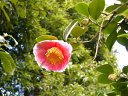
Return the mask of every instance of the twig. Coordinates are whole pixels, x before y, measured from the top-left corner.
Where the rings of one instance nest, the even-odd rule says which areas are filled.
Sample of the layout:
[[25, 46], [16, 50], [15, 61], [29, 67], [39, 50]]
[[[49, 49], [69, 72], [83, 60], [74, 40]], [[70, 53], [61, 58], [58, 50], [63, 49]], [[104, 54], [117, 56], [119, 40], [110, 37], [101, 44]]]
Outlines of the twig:
[[116, 13], [115, 10], [112, 15], [108, 21], [103, 27], [102, 25], [103, 29], [112, 21], [112, 20]]
[[[102, 22], [100, 26], [97, 22], [93, 22], [90, 18], [90, 21], [94, 23], [94, 24], [99, 26], [100, 28], [99, 32], [98, 33], [98, 41], [97, 41], [95, 54], [93, 60], [91, 62], [90, 66], [91, 66], [93, 62], [96, 58], [98, 53], [100, 40], [101, 38], [101, 34], [104, 28], [112, 21], [114, 16], [115, 16], [117, 10], [121, 7], [125, 5], [125, 4], [128, 4], [128, 2], [125, 2], [127, 3], [123, 4], [115, 10], [112, 12], [112, 15], [107, 23], [103, 26], [104, 20], [105, 20], [104, 18]], [[84, 43], [92, 41], [94, 39], [87, 41]], [[106, 14], [105, 13], [105, 15], [106, 15]]]
[[97, 32], [94, 37], [87, 41], [80, 41], [80, 43], [88, 43], [94, 40], [99, 34], [98, 32]]
[[96, 58], [98, 53], [100, 40], [101, 38], [102, 28], [104, 27], [102, 27], [104, 22], [104, 18], [101, 24], [100, 31], [97, 33], [99, 33], [98, 36], [98, 40], [96, 45], [96, 49], [94, 57], [92, 61], [94, 61]]
[[128, 5], [128, 0], [127, 2], [123, 4], [119, 7], [115, 9], [115, 10], [110, 13], [111, 15], [112, 13], [112, 15], [107, 23], [103, 26], [102, 25], [103, 29], [111, 22], [113, 18], [116, 14], [119, 8], [120, 9], [122, 6], [127, 5]]
[[108, 16], [110, 14], [104, 13], [100, 13], [106, 16]]

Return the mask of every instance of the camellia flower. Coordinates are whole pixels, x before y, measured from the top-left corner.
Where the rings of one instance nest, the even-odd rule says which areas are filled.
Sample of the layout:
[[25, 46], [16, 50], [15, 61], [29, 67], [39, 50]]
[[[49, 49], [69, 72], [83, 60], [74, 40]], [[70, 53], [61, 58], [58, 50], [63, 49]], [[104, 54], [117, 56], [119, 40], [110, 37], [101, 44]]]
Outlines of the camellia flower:
[[71, 55], [72, 50], [72, 46], [66, 42], [58, 40], [46, 40], [42, 41], [36, 44], [33, 49], [33, 52], [35, 56], [35, 60], [37, 61], [38, 65], [47, 70], [49, 70], [57, 72], [61, 72], [65, 70], [68, 65]]

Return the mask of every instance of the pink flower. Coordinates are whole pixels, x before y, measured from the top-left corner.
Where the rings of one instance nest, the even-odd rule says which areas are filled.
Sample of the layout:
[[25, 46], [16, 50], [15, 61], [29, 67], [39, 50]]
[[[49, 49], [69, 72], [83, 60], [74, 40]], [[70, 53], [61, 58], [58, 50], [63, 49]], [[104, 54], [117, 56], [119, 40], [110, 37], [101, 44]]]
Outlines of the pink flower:
[[35, 60], [37, 61], [38, 65], [47, 70], [49, 70], [57, 72], [61, 72], [65, 70], [68, 65], [71, 55], [72, 50], [72, 46], [66, 42], [58, 40], [46, 40], [42, 41], [36, 44], [33, 49], [33, 52], [35, 56]]

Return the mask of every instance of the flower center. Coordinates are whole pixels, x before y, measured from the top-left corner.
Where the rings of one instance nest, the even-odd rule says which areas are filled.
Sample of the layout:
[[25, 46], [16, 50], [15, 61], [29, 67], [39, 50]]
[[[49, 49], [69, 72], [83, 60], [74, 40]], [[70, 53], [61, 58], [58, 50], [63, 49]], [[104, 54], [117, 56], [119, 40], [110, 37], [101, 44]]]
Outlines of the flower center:
[[61, 50], [56, 47], [51, 47], [53, 48], [48, 49], [46, 54], [45, 54], [48, 61], [49, 62], [52, 64], [56, 65], [61, 63], [64, 58], [64, 57]]

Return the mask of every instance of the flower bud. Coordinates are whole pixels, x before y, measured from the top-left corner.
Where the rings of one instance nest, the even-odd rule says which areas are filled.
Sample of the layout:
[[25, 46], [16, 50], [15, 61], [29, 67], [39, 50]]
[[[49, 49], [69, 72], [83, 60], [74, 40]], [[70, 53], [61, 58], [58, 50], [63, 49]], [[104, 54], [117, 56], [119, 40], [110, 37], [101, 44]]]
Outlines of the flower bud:
[[110, 74], [108, 77], [109, 80], [115, 81], [117, 79], [117, 75], [115, 74]]
[[89, 19], [83, 19], [81, 22], [81, 26], [87, 26], [89, 23]]

